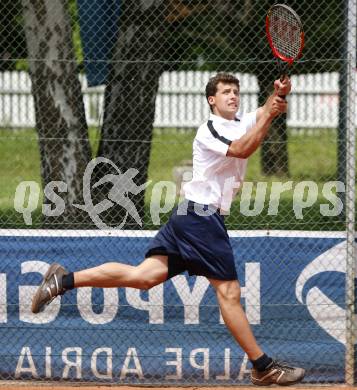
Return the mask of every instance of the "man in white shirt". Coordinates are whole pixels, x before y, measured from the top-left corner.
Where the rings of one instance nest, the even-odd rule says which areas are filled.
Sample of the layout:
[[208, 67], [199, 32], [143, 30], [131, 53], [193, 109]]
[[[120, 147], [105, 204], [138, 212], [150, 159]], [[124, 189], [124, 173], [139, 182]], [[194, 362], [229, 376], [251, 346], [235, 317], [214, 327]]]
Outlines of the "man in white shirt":
[[175, 208], [168, 223], [162, 227], [151, 243], [144, 260], [140, 265], [134, 266], [118, 263], [108, 263], [92, 268], [70, 273], [57, 263], [52, 264], [46, 274], [33, 299], [32, 311], [37, 314], [55, 297], [71, 289], [81, 287], [129, 287], [141, 289], [148, 289], [187, 270], [190, 275], [201, 275], [207, 277], [216, 292], [218, 301], [225, 324], [241, 347], [247, 354], [253, 366], [251, 377], [252, 382], [257, 385], [267, 385], [271, 384], [288, 385], [300, 382], [303, 378], [305, 373], [304, 369], [290, 366], [273, 360], [262, 351], [253, 334], [244, 311], [240, 303], [240, 289], [232, 250], [224, 223], [224, 214], [228, 213], [233, 199], [244, 179], [248, 158], [261, 144], [274, 118], [287, 111], [287, 101], [281, 96], [289, 94], [291, 87], [289, 77], [274, 82], [274, 91], [265, 104], [254, 112], [239, 116], [237, 114], [240, 102], [239, 91], [239, 82], [232, 74], [220, 73], [209, 80], [206, 89], [206, 96], [211, 112], [208, 122], [200, 126], [193, 144], [193, 179], [184, 186], [185, 201]]

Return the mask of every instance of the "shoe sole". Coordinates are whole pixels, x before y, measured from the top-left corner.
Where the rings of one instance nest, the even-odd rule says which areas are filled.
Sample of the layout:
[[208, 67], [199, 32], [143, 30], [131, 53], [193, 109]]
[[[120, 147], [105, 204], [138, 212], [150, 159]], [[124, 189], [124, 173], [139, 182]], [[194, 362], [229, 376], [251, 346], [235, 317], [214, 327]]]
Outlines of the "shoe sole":
[[50, 276], [54, 273], [61, 267], [63, 267], [61, 265], [57, 263], [52, 263], [54, 264], [51, 264], [44, 276], [44, 278], [42, 282], [38, 288], [32, 300], [31, 311], [35, 314], [39, 313], [43, 307], [39, 307], [39, 303], [38, 302], [42, 288], [47, 281], [48, 281]]
[[252, 384], [258, 386], [262, 387], [266, 386], [265, 387], [273, 385], [284, 386], [290, 386], [296, 384], [300, 382], [304, 379], [305, 375], [305, 370], [304, 370], [300, 378], [297, 379], [293, 381], [282, 383], [271, 382], [269, 383], [264, 383], [260, 382], [255, 379], [251, 378], [251, 380]]

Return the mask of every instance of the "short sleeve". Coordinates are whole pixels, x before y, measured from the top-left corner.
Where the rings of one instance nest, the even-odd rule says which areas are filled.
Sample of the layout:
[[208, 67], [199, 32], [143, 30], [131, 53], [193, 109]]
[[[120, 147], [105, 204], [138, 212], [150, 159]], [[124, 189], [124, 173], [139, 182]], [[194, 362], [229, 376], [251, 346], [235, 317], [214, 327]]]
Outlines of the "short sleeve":
[[207, 128], [201, 127], [198, 131], [196, 137], [196, 141], [200, 146], [205, 148], [211, 151], [222, 155], [226, 155], [229, 147], [229, 140], [222, 140], [223, 136], [222, 138], [218, 138], [213, 135]]
[[245, 132], [248, 132], [251, 128], [255, 126], [256, 124], [257, 111], [253, 111], [255, 112], [251, 112], [244, 114], [243, 115], [240, 119], [242, 125], [245, 129]]

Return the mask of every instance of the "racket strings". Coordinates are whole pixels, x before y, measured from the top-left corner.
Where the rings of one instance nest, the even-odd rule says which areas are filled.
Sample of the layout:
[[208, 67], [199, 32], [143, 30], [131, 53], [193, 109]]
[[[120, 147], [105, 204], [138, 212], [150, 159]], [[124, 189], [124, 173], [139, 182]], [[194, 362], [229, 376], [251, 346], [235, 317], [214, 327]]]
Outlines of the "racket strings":
[[298, 57], [301, 45], [301, 33], [302, 31], [301, 26], [295, 15], [284, 8], [278, 7], [273, 9], [270, 16], [270, 26], [269, 28], [272, 42], [277, 51], [285, 57], [294, 59]]

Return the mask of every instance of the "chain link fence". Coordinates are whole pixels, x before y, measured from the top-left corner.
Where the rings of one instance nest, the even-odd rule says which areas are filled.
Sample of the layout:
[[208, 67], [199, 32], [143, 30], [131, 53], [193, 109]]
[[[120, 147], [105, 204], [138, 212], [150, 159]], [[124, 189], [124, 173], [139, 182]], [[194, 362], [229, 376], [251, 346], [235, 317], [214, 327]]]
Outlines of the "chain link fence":
[[[2, 349], [1, 379], [40, 379], [154, 384], [243, 384], [249, 382], [247, 358], [237, 346], [223, 325], [213, 292], [204, 278], [176, 277], [166, 285], [143, 292], [128, 289], [94, 290], [82, 288], [36, 317], [29, 311], [31, 295], [50, 262], [61, 259], [71, 271], [113, 260], [137, 264], [142, 258], [149, 240], [166, 221], [192, 171], [192, 144], [197, 126], [207, 120], [209, 111], [203, 92], [209, 77], [219, 71], [235, 73], [241, 82], [241, 112], [253, 111], [267, 100], [279, 71], [265, 36], [265, 16], [273, 1], [199, 0], [3, 0], [0, 5], [0, 166], [1, 176], [0, 197], [1, 255], [0, 333], [7, 344]], [[302, 59], [290, 68], [292, 84], [288, 115], [277, 118], [260, 149], [250, 158], [245, 182], [226, 219], [242, 285], [245, 309], [258, 340], [269, 353], [307, 368], [306, 383], [355, 383], [355, 319], [354, 315], [355, 219], [356, 38], [356, 0], [292, 1], [287, 3], [299, 14], [304, 26], [306, 41]]]

